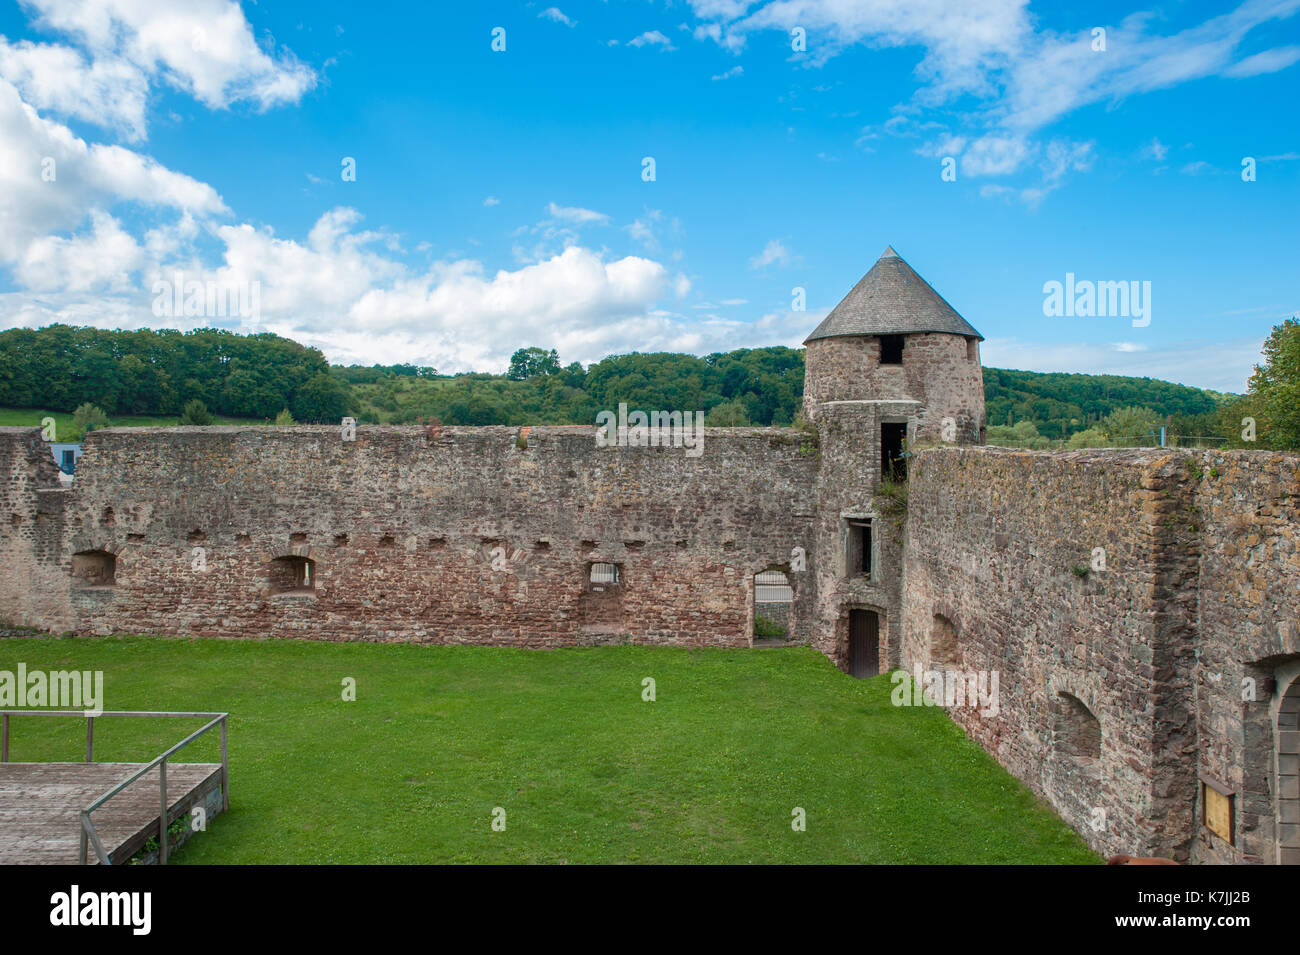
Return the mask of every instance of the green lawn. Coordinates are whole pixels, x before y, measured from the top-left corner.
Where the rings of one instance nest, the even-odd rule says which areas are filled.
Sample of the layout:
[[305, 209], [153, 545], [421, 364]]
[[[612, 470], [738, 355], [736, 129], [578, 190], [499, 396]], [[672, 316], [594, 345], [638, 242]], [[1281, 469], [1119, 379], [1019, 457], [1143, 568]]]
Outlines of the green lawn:
[[[746, 651], [619, 647], [532, 651], [467, 647], [131, 638], [0, 639], [0, 670], [103, 669], [106, 709], [229, 710], [232, 809], [176, 853], [176, 863], [646, 862], [952, 863], [1096, 863], [1098, 859], [1065, 824], [936, 709], [892, 707], [889, 677], [854, 681], [807, 647]], [[188, 733], [191, 721], [103, 719], [95, 725], [96, 759], [146, 760]], [[84, 747], [84, 720], [49, 717], [13, 718], [13, 760], [75, 760]], [[216, 741], [195, 743], [184, 759], [216, 760]], [[356, 679], [357, 701], [341, 701], [343, 678]], [[642, 702], [644, 677], [656, 679], [657, 701]], [[806, 810], [806, 832], [791, 829], [792, 808]], [[506, 831], [492, 831], [493, 807], [506, 810]]]
[[[34, 409], [0, 408], [0, 426], [41, 427], [42, 419], [52, 417], [56, 423], [56, 441], [80, 441], [82, 436], [74, 424], [72, 413]], [[179, 424], [179, 416], [122, 415], [110, 417], [110, 427], [144, 427], [175, 426]], [[214, 425], [270, 425], [270, 421], [259, 419], [245, 419], [214, 415]]]

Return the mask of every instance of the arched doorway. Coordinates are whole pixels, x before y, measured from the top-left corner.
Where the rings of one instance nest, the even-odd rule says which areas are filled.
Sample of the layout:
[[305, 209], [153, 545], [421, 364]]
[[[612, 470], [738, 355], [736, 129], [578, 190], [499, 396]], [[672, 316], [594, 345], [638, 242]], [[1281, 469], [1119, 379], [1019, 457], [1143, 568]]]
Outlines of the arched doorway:
[[1278, 822], [1278, 863], [1300, 865], [1300, 676], [1295, 676], [1282, 694], [1278, 710], [1275, 735], [1276, 747], [1276, 782]]

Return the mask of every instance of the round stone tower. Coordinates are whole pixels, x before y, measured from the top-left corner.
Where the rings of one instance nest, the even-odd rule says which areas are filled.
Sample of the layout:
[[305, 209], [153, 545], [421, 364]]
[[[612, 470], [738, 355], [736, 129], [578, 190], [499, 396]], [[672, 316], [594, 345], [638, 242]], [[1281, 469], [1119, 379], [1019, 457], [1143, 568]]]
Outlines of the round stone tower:
[[817, 597], [814, 643], [840, 666], [857, 676], [869, 676], [898, 666], [907, 475], [909, 449], [932, 444], [983, 444], [985, 436], [985, 404], [978, 346], [983, 337], [890, 247], [806, 340], [804, 414], [818, 431], [820, 460], [817, 531], [814, 553]]
[[985, 423], [984, 395], [978, 343], [984, 338], [890, 247], [806, 340], [804, 412], [813, 421], [825, 403], [862, 400], [915, 402], [909, 424], [915, 425], [914, 442], [983, 443]]

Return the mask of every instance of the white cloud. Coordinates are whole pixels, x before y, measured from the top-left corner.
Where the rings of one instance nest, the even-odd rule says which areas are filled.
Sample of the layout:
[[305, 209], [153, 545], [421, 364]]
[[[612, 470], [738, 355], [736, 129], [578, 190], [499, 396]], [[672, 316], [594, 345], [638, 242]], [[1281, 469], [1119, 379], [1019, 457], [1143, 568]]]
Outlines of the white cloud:
[[724, 31], [723, 27], [716, 23], [698, 25], [692, 32], [693, 38], [698, 41], [711, 40], [730, 52], [737, 54], [743, 50], [746, 42], [743, 34], [729, 30]]
[[[0, 201], [5, 213], [5, 227], [0, 230], [0, 264], [18, 265], [31, 244], [44, 237], [77, 229], [98, 211], [105, 211], [124, 203], [133, 203], [145, 209], [208, 217], [229, 213], [220, 196], [208, 185], [164, 167], [151, 158], [123, 147], [86, 143], [61, 124], [41, 118], [9, 82], [0, 79]], [[31, 265], [33, 276], [50, 274], [48, 268]], [[107, 221], [100, 220], [100, 239], [106, 238]], [[52, 182], [42, 177], [46, 167], [54, 174]], [[55, 245], [49, 245], [42, 254], [52, 256]]]
[[961, 155], [961, 171], [963, 175], [972, 177], [1004, 175], [1018, 170], [1031, 153], [1031, 147], [1023, 138], [986, 135], [974, 141]]
[[1300, 59], [1300, 46], [1289, 46], [1264, 51], [1244, 59], [1226, 69], [1224, 75], [1235, 78], [1242, 78], [1276, 72], [1292, 65]]
[[581, 225], [597, 223], [606, 223], [610, 220], [607, 215], [587, 209], [578, 207], [566, 207], [558, 205], [554, 202], [549, 202], [547, 209], [548, 214], [555, 220]]
[[793, 258], [789, 250], [779, 240], [770, 240], [759, 254], [753, 257], [750, 262], [750, 268], [755, 269], [760, 269], [771, 265], [786, 266], [792, 263]]
[[[0, 295], [0, 306], [13, 324], [32, 326], [63, 320], [100, 327], [197, 327], [214, 323], [205, 316], [154, 318], [149, 290], [156, 279], [171, 279], [173, 270], [184, 270], [185, 281], [212, 282], [222, 287], [259, 286], [261, 315], [256, 330], [274, 332], [321, 348], [332, 360], [371, 363], [416, 360], [450, 371], [503, 370], [516, 343], [543, 336], [569, 360], [591, 361], [619, 351], [731, 347], [748, 339], [733, 327], [704, 329], [661, 308], [659, 302], [688, 295], [692, 283], [683, 275], [671, 275], [663, 264], [637, 255], [613, 259], [600, 252], [574, 245], [537, 262], [489, 274], [476, 259], [446, 258], [418, 272], [389, 255], [389, 234], [359, 229], [360, 213], [342, 206], [323, 214], [303, 240], [277, 236], [272, 230], [248, 225], [211, 225], [204, 232], [190, 215], [149, 233], [141, 245], [109, 215], [96, 213], [89, 232], [67, 238], [45, 236], [30, 245], [15, 275], [26, 291]], [[208, 235], [223, 247], [219, 265], [205, 266], [194, 253], [194, 240]]]
[[1161, 143], [1157, 137], [1153, 137], [1150, 143], [1141, 152], [1142, 158], [1149, 158], [1159, 162], [1164, 160], [1168, 152], [1169, 147]]
[[97, 211], [92, 214], [92, 233], [69, 237], [43, 236], [33, 241], [23, 253], [15, 269], [15, 277], [27, 288], [34, 291], [57, 291], [78, 293], [100, 290], [122, 291], [133, 287], [132, 275], [146, 264], [147, 256], [135, 239], [121, 228], [120, 223], [107, 213]]
[[482, 203], [484, 207], [492, 207], [500, 204], [500, 200], [496, 197], [490, 195], [485, 198]]
[[316, 84], [316, 73], [283, 48], [271, 56], [259, 46], [239, 4], [228, 0], [29, 0], [25, 5], [37, 14], [37, 24], [70, 37], [96, 59], [123, 60], [189, 94], [211, 109], [224, 108], [237, 101], [248, 101], [263, 109], [296, 101]]
[[[870, 47], [920, 47], [923, 52], [914, 72], [922, 83], [883, 128], [897, 135], [915, 135], [935, 126], [923, 114], [970, 96], [983, 106], [964, 110], [969, 129], [953, 130], [919, 150], [924, 155], [957, 155], [953, 145], [970, 143], [961, 167], [968, 176], [1006, 176], [1020, 172], [1040, 149], [1035, 134], [1078, 109], [1211, 76], [1245, 77], [1287, 69], [1300, 60], [1300, 46], [1282, 46], [1244, 57], [1239, 51], [1250, 33], [1269, 21], [1289, 19], [1300, 9], [1300, 0], [1246, 0], [1232, 10], [1166, 36], [1155, 32], [1163, 21], [1148, 13], [1135, 14], [1106, 29], [1106, 50], [1093, 50], [1091, 28], [1062, 34], [1038, 28], [1025, 0], [992, 0], [977, 4], [954, 4], [932, 0], [903, 4], [887, 0], [776, 0], [759, 4], [721, 0], [692, 0], [692, 8], [703, 22], [693, 29], [696, 39], [711, 39], [730, 49], [742, 49], [749, 33], [806, 28], [810, 40], [804, 66], [818, 67], [854, 43]], [[1020, 188], [1025, 194], [1043, 196], [1063, 183], [1065, 171], [1081, 171], [1092, 162], [1048, 161], [1046, 169], [1058, 171], [1057, 180]]]
[[576, 22], [567, 16], [556, 7], [550, 7], [539, 13], [539, 18], [547, 19], [571, 27], [576, 26]]
[[725, 80], [743, 75], [744, 71], [742, 66], [737, 65], [719, 74], [714, 75], [710, 78], [715, 81]]
[[664, 52], [670, 51], [675, 49], [669, 38], [659, 31], [655, 30], [645, 32], [628, 41], [627, 45], [632, 47], [653, 46], [660, 46]]
[[122, 59], [107, 56], [88, 63], [81, 53], [69, 47], [23, 41], [13, 45], [0, 35], [0, 76], [18, 88], [27, 102], [38, 108], [119, 130], [126, 139], [136, 141], [144, 139], [146, 128], [145, 112], [148, 93], [148, 79], [140, 69]]

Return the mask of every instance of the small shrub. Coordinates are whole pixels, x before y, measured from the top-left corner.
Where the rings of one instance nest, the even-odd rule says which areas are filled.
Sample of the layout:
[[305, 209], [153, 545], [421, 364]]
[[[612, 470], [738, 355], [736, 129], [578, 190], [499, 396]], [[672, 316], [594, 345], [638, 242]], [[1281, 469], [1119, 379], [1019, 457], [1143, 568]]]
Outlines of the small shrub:
[[107, 427], [110, 422], [105, 412], [97, 406], [88, 402], [76, 407], [73, 416], [73, 422], [76, 429], [83, 435], [99, 428]]
[[877, 491], [877, 495], [881, 500], [881, 512], [899, 521], [906, 515], [908, 507], [908, 484], [904, 481], [896, 481], [886, 477], [881, 482]]
[[285, 408], [280, 411], [275, 420], [275, 425], [281, 427], [294, 425], [295, 421], [293, 416], [289, 409]]
[[193, 399], [185, 403], [179, 424], [184, 425], [202, 426], [211, 425], [215, 419], [201, 399]]

